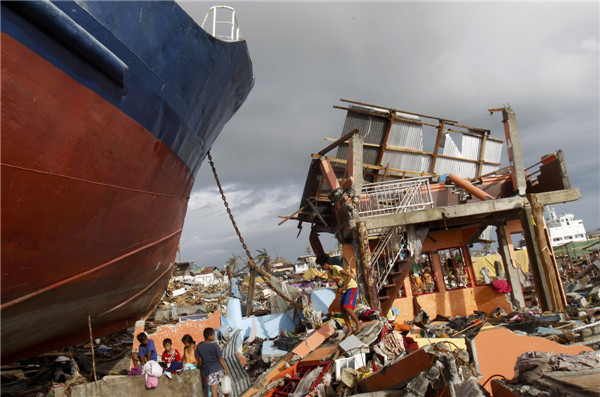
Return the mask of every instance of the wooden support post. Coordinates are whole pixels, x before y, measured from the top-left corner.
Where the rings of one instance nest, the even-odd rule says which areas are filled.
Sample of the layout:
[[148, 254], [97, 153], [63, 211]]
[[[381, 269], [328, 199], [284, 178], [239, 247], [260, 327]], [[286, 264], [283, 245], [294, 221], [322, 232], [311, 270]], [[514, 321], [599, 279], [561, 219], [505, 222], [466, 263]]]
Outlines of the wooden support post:
[[445, 123], [442, 119], [438, 127], [438, 131], [434, 150], [431, 162], [430, 164], [429, 173], [434, 173], [436, 163], [443, 133]]
[[245, 316], [247, 317], [252, 315], [252, 305], [254, 292], [254, 288], [256, 275], [256, 269], [253, 269], [251, 265], [249, 268], [250, 273], [249, 276], [248, 294], [247, 297], [247, 306]]
[[505, 226], [502, 222], [496, 225], [496, 230], [500, 254], [504, 264], [504, 269], [507, 279], [511, 286], [512, 290], [510, 297], [511, 297], [511, 302], [515, 309], [525, 308], [525, 304], [523, 292], [519, 277], [518, 271], [512, 262], [512, 258], [506, 232]]
[[566, 301], [560, 277], [553, 253], [548, 239], [543, 216], [543, 205], [539, 204], [535, 194], [528, 194], [527, 197], [531, 207], [528, 206], [524, 208], [521, 219], [529, 257], [534, 277], [534, 282], [541, 309], [558, 312], [563, 311]]
[[485, 161], [484, 162], [485, 156], [485, 151], [487, 142], [488, 134], [490, 133], [484, 133], [480, 144], [480, 148], [479, 161], [477, 173], [477, 178], [481, 178], [483, 166]]
[[544, 206], [539, 203], [535, 194], [528, 194], [527, 197], [531, 205], [535, 231], [535, 239], [538, 251], [540, 255], [541, 263], [545, 270], [547, 287], [550, 292], [552, 305], [550, 309], [552, 311], [559, 312], [563, 311], [566, 304], [566, 297], [562, 285], [562, 281], [560, 277], [560, 273], [554, 256], [549, 236], [544, 219]]
[[368, 234], [365, 222], [363, 221], [357, 221], [357, 229], [359, 238], [361, 257], [361, 262], [363, 269], [364, 277], [366, 285], [367, 301], [370, 307], [376, 310], [379, 310], [379, 302], [375, 276], [373, 267], [371, 261], [371, 253], [368, 240]]

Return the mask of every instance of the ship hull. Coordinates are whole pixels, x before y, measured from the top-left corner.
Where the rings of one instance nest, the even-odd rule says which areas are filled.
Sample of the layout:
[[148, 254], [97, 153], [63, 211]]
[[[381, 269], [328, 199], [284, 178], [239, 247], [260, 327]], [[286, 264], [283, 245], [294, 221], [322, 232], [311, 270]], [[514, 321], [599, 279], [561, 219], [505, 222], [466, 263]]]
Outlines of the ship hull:
[[[53, 46], [43, 45], [48, 29], [40, 29], [17, 12], [5, 23], [5, 10], [3, 6], [2, 59], [2, 173], [1, 177], [2, 243], [2, 360], [9, 361], [89, 339], [90, 323], [94, 337], [126, 328], [152, 311], [165, 289], [171, 275], [195, 173], [221, 128], [245, 98], [252, 83], [246, 67], [244, 75], [211, 73], [207, 81], [237, 77], [240, 83], [221, 98], [216, 91], [208, 103], [199, 102], [191, 93], [182, 111], [177, 111], [178, 100], [153, 89], [151, 84], [138, 78], [148, 72], [144, 63], [135, 64], [136, 52], [119, 54], [127, 67], [125, 79], [116, 85], [121, 97], [115, 95], [115, 80], [107, 82], [106, 73], [90, 73], [76, 67], [81, 57], [56, 42], [56, 57], [49, 56]], [[135, 97], [148, 99], [147, 108], [170, 108], [169, 117], [157, 115], [129, 102]], [[222, 111], [202, 118], [208, 108]], [[168, 77], [157, 75], [158, 79], [173, 85]], [[95, 11], [108, 15], [105, 4]]]

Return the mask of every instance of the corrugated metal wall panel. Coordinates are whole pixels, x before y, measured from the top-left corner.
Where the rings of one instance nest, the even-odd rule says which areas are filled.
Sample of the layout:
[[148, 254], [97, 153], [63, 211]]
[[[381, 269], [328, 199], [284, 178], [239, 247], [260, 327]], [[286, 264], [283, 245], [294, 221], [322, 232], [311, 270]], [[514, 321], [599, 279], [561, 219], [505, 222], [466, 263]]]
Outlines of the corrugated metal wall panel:
[[482, 143], [482, 138], [469, 135], [462, 135], [462, 148], [461, 153], [463, 158], [475, 160], [479, 160], [481, 143]]
[[464, 178], [476, 178], [477, 164], [471, 162], [452, 159], [439, 158], [436, 162], [435, 171], [433, 172], [440, 174], [449, 173], [453, 173]]
[[[387, 145], [418, 150], [423, 150], [422, 126], [418, 124], [407, 122], [400, 119], [396, 118], [392, 124], [392, 127], [388, 138]], [[416, 121], [420, 121], [419, 117], [401, 114], [405, 118]]]
[[484, 164], [482, 168], [482, 170], [481, 174], [484, 175], [491, 172], [498, 170], [499, 167], [494, 165], [486, 165]]
[[499, 163], [501, 158], [502, 151], [504, 144], [503, 142], [493, 141], [488, 140], [486, 143], [486, 147], [484, 155], [484, 161], [489, 162], [495, 163]]
[[461, 157], [461, 153], [456, 144], [452, 138], [449, 134], [443, 134], [440, 145], [440, 153], [449, 156]]
[[[343, 129], [340, 138], [354, 129], [358, 127], [360, 135], [363, 137], [365, 143], [369, 143], [381, 145], [388, 125], [388, 120], [384, 118], [356, 113], [348, 111]], [[366, 146], [363, 149], [363, 162], [369, 164], [376, 164], [380, 149]], [[343, 144], [338, 147], [336, 158], [344, 159], [348, 159], [348, 144]], [[377, 109], [351, 105], [350, 108], [360, 110], [379, 113], [385, 115], [386, 113]]]
[[429, 160], [429, 156], [425, 155], [410, 153], [406, 153], [391, 151], [384, 152], [381, 166], [385, 167], [388, 166], [389, 168], [403, 170], [418, 172], [428, 172], [430, 162]]

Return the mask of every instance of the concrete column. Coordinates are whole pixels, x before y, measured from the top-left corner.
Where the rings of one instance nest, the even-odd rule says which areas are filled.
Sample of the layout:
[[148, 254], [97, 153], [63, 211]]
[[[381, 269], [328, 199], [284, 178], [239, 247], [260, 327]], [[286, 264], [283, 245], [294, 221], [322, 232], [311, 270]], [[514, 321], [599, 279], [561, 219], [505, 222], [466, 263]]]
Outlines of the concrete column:
[[509, 107], [503, 109], [503, 119], [506, 141], [511, 169], [511, 173], [513, 182], [513, 188], [518, 195], [525, 195], [526, 187], [526, 180], [524, 168], [524, 164], [517, 122], [515, 112]]
[[506, 274], [507, 280], [510, 284], [512, 289], [510, 296], [512, 305], [516, 309], [524, 308], [525, 304], [523, 292], [519, 277], [518, 271], [510, 253], [510, 249], [504, 224], [496, 224], [496, 230], [498, 241], [500, 254], [504, 264], [504, 273]]

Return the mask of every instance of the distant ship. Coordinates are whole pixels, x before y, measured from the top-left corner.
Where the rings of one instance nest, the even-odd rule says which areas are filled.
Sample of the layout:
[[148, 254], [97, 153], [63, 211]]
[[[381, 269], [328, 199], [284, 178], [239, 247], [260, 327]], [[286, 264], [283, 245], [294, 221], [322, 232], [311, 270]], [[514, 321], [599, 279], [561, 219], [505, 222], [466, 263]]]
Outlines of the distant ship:
[[549, 208], [548, 212], [549, 216], [546, 220], [552, 246], [555, 247], [563, 245], [570, 242], [587, 241], [587, 234], [582, 220], [574, 220], [574, 214], [563, 214], [559, 217], [554, 208]]
[[230, 38], [221, 41], [198, 26], [176, 3], [160, 1], [44, 1], [2, 2], [1, 7], [1, 96], [1, 343], [2, 363], [89, 340], [88, 317], [95, 337], [124, 329], [153, 310], [170, 279], [195, 174], [222, 129], [246, 99], [255, 81], [246, 41], [240, 40], [233, 13]]

